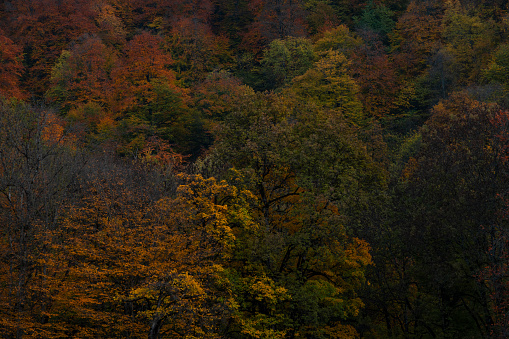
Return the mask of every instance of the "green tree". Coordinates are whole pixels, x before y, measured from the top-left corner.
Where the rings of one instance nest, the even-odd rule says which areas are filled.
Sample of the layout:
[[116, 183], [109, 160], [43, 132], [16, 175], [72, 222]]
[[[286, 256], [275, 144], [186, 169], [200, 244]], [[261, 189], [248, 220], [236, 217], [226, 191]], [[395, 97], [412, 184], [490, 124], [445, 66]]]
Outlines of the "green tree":
[[495, 48], [497, 39], [496, 33], [497, 29], [491, 20], [486, 21], [475, 15], [468, 15], [461, 5], [459, 1], [449, 1], [443, 19], [443, 31], [442, 35], [445, 41], [445, 48], [454, 58], [449, 66], [457, 78], [455, 79], [459, 85], [464, 85], [479, 82], [482, 68], [485, 68], [488, 63], [491, 51]]
[[422, 145], [416, 158], [409, 161], [403, 175], [403, 185], [398, 207], [404, 214], [400, 217], [407, 221], [395, 226], [407, 244], [404, 250], [413, 261], [411, 271], [416, 283], [414, 292], [418, 296], [412, 308], [415, 324], [422, 332], [439, 335], [487, 337], [492, 320], [488, 300], [488, 290], [486, 285], [478, 282], [476, 277], [488, 263], [489, 235], [482, 230], [496, 223], [502, 202], [497, 196], [507, 190], [507, 171], [502, 160], [507, 145], [496, 136], [500, 134], [500, 126], [495, 123], [500, 107], [475, 101], [463, 94], [458, 94], [436, 105], [430, 119], [422, 129]]
[[356, 316], [363, 304], [354, 291], [364, 280], [364, 269], [371, 261], [368, 244], [363, 240], [347, 235], [349, 226], [357, 225], [359, 212], [373, 201], [372, 191], [383, 186], [383, 176], [369, 157], [355, 133], [337, 112], [322, 109], [318, 106], [272, 94], [246, 94], [216, 132], [219, 141], [209, 160], [211, 168], [234, 167], [242, 174], [237, 185], [248, 188], [257, 198], [252, 208], [257, 227], [239, 235], [231, 273], [240, 312], [232, 329], [237, 329], [250, 337], [280, 337], [296, 335], [310, 335], [329, 338], [334, 332], [355, 334], [355, 330], [342, 322]]
[[482, 71], [483, 77], [487, 83], [497, 86], [497, 85], [503, 87], [494, 93], [493, 98], [500, 102], [506, 103], [509, 93], [509, 83], [508, 79], [509, 75], [509, 44], [501, 44], [498, 48], [493, 55], [491, 61], [486, 68]]
[[333, 50], [344, 54], [348, 57], [350, 57], [353, 51], [364, 43], [362, 39], [355, 33], [351, 32], [347, 26], [343, 25], [340, 25], [336, 27], [325, 32], [321, 38], [315, 43], [315, 49], [318, 54], [326, 54], [329, 50]]
[[362, 12], [362, 13], [358, 20], [357, 25], [362, 29], [370, 30], [380, 35], [381, 39], [384, 43], [388, 43], [389, 39], [389, 35], [392, 31], [395, 25], [393, 18], [395, 14], [388, 8], [382, 4], [376, 4], [371, 0], [369, 2]]
[[289, 37], [284, 39], [279, 39], [273, 40], [265, 51], [263, 59], [261, 60], [262, 68], [262, 73], [264, 74], [265, 88], [270, 89], [274, 89], [289, 84], [294, 77], [304, 74], [312, 65], [315, 60], [315, 55], [311, 41], [305, 38], [299, 38]]

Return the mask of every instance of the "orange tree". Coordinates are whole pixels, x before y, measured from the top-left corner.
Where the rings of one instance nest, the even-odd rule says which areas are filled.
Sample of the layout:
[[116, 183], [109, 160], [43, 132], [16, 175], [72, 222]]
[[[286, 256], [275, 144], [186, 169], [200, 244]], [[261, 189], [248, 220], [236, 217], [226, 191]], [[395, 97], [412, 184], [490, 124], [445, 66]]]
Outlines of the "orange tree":
[[13, 3], [9, 11], [0, 24], [5, 31], [16, 44], [23, 48], [25, 71], [22, 77], [23, 86], [26, 91], [39, 96], [44, 94], [48, 86], [52, 67], [62, 50], [66, 48], [71, 41], [86, 33], [93, 33], [96, 29], [93, 23], [93, 13], [90, 0], [69, 1], [41, 0], [43, 1], [24, 1]]
[[22, 61], [22, 51], [21, 47], [15, 44], [11, 39], [7, 37], [0, 28], [0, 84], [0, 94], [7, 97], [12, 96], [22, 99], [27, 95], [20, 90], [20, 79], [23, 68]]
[[0, 105], [0, 143], [2, 151], [0, 155], [0, 250], [1, 255], [0, 274], [1, 335], [7, 337], [46, 337], [47, 310], [50, 304], [46, 291], [47, 285], [46, 276], [50, 266], [42, 259], [52, 250], [49, 236], [57, 227], [63, 201], [70, 198], [70, 191], [83, 163], [80, 153], [73, 145], [71, 135], [64, 130], [65, 125], [50, 111], [42, 107], [35, 107], [19, 102], [1, 100]]
[[59, 227], [44, 237], [52, 249], [39, 259], [46, 265], [44, 295], [47, 301], [43, 328], [45, 337], [73, 336], [82, 338], [105, 337], [115, 338], [164, 337], [213, 338], [220, 336], [235, 305], [224, 270], [225, 263], [229, 260], [236, 237], [232, 227], [252, 227], [244, 205], [250, 194], [213, 178], [205, 179], [199, 175], [189, 176], [183, 174], [172, 178], [161, 178], [161, 174], [142, 164], [135, 165], [101, 157], [90, 160], [81, 177], [76, 193], [78, 200], [67, 206], [60, 219]]

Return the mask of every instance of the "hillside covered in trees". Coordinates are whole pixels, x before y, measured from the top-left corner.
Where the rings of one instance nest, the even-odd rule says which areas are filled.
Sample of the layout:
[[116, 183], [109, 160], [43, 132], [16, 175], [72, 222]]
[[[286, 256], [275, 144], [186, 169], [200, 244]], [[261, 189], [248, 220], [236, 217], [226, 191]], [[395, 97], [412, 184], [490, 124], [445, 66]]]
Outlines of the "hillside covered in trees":
[[7, 339], [38, 338], [230, 338], [234, 339], [347, 338], [508, 338], [509, 328], [509, 2], [503, 0], [7, 0], [0, 3], [0, 337]]

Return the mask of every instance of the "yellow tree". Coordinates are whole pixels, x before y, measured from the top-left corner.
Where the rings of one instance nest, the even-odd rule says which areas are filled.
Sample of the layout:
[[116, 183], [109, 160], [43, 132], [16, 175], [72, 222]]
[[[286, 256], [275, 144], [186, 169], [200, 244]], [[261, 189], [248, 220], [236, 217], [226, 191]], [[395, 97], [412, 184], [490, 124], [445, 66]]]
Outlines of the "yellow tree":
[[61, 218], [60, 226], [45, 237], [53, 250], [40, 258], [48, 268], [45, 274], [46, 284], [43, 292], [48, 301], [45, 313], [44, 336], [48, 338], [67, 336], [86, 338], [102, 337], [117, 338], [138, 338], [146, 335], [150, 338], [172, 337], [193, 338], [214, 338], [219, 336], [235, 305], [222, 266], [230, 257], [235, 238], [232, 227], [252, 227], [244, 206], [250, 194], [213, 178], [205, 179], [200, 176], [181, 175], [173, 179], [167, 188], [173, 194], [167, 195], [160, 189], [164, 186], [152, 180], [159, 175], [146, 165], [116, 164], [111, 160], [91, 159], [82, 178], [78, 201], [66, 206], [67, 212]]
[[360, 124], [363, 120], [363, 110], [362, 105], [358, 97], [359, 88], [357, 83], [349, 74], [349, 67], [351, 63], [344, 54], [331, 49], [323, 58], [316, 62], [314, 66], [301, 76], [294, 78], [293, 84], [291, 88], [297, 95], [303, 99], [311, 101], [318, 105], [331, 109], [336, 109], [342, 112], [349, 121], [354, 124]]

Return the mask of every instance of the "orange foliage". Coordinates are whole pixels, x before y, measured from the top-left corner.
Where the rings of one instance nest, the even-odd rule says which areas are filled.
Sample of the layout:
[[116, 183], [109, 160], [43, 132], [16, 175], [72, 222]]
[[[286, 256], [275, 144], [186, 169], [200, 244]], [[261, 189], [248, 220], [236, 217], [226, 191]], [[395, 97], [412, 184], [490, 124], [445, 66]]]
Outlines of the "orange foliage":
[[0, 28], [0, 95], [8, 97], [14, 96], [19, 99], [23, 99], [27, 96], [20, 88], [19, 80], [23, 71], [22, 58], [22, 49], [18, 46], [10, 39], [4, 35], [3, 31]]
[[[35, 252], [30, 252], [30, 259], [36, 266], [27, 288], [30, 305], [23, 313], [14, 307], [6, 307], [9, 301], [0, 299], [3, 309], [0, 323], [3, 329], [0, 333], [10, 335], [18, 330], [28, 338], [57, 338], [73, 336], [79, 338], [138, 338], [150, 333], [149, 338], [158, 338], [160, 330], [177, 337], [184, 333], [198, 337], [217, 338], [218, 323], [228, 315], [232, 306], [226, 299], [230, 295], [218, 285], [224, 261], [229, 255], [235, 239], [230, 224], [236, 209], [235, 204], [241, 192], [234, 187], [213, 178], [205, 179], [200, 176], [179, 175], [180, 185], [175, 196], [158, 198], [161, 192], [158, 187], [149, 192], [144, 176], [136, 176], [135, 171], [146, 171], [146, 167], [125, 170], [118, 166], [92, 161], [79, 187], [79, 200], [63, 205], [58, 227], [33, 230], [39, 246]], [[1, 264], [1, 297], [7, 296], [4, 289], [9, 283], [3, 278], [11, 276], [8, 265]], [[174, 180], [172, 190], [179, 183]], [[0, 242], [1, 249], [8, 244]]]
[[9, 32], [12, 39], [21, 46], [25, 47], [25, 63], [27, 67], [23, 82], [24, 88], [39, 95], [44, 93], [47, 89], [52, 67], [62, 50], [66, 49], [69, 42], [86, 33], [90, 34], [96, 31], [93, 22], [93, 13], [90, 9], [90, 0], [40, 0], [38, 1], [18, 1], [10, 3], [11, 11], [9, 18]]
[[355, 79], [359, 85], [359, 96], [362, 103], [366, 115], [373, 118], [379, 119], [388, 115], [396, 106], [396, 100], [400, 85], [397, 80], [397, 76], [395, 66], [390, 61], [389, 57], [384, 51], [384, 47], [380, 41], [366, 33], [365, 40], [373, 39], [356, 48], [356, 52], [352, 56], [352, 67]]
[[154, 100], [153, 85], [152, 80], [160, 80], [169, 86], [174, 92], [183, 94], [184, 90], [177, 87], [176, 84], [175, 74], [168, 68], [173, 62], [171, 56], [163, 51], [161, 47], [163, 43], [163, 39], [145, 32], [135, 36], [132, 40], [128, 42], [124, 51], [124, 57], [113, 71], [111, 75], [113, 82], [114, 111], [120, 112], [124, 110], [133, 109], [137, 106], [146, 104]]
[[48, 115], [46, 118], [46, 123], [42, 131], [42, 137], [41, 135], [42, 140], [51, 145], [63, 142], [64, 132], [64, 128], [65, 126], [64, 121], [52, 113], [48, 113]]
[[53, 68], [51, 80], [52, 86], [46, 94], [47, 97], [58, 104], [65, 111], [89, 103], [96, 103], [103, 107], [109, 107], [113, 105], [110, 94], [111, 90], [111, 85], [109, 81], [111, 70], [115, 63], [117, 58], [114, 52], [103, 44], [103, 43], [97, 36], [85, 36], [75, 43], [69, 51], [63, 51], [57, 63]]

